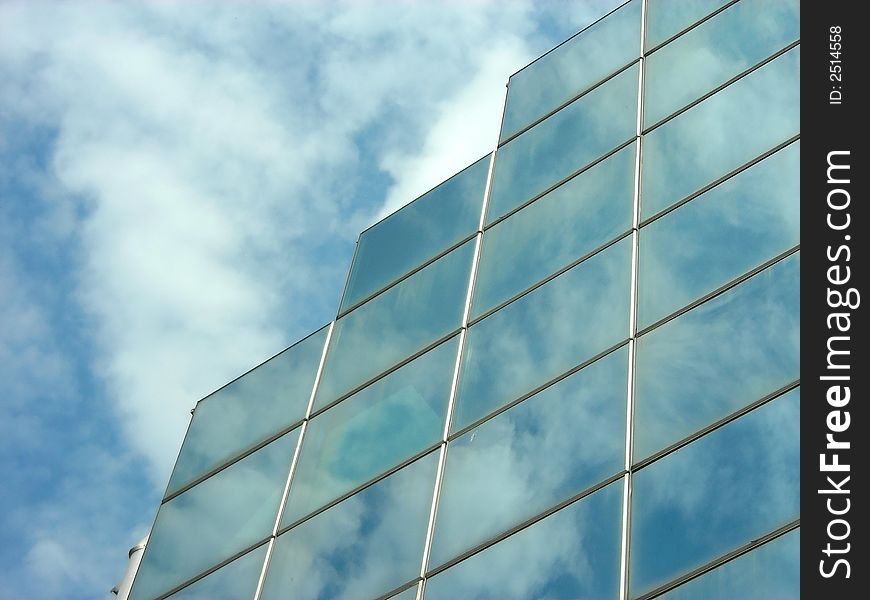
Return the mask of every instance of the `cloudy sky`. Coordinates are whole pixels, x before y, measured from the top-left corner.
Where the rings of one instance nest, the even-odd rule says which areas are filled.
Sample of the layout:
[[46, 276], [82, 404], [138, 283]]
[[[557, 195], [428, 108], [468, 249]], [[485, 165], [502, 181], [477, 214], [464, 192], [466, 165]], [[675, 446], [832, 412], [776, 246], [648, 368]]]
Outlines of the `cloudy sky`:
[[334, 317], [358, 232], [490, 151], [495, 143], [508, 75], [617, 4], [617, 0], [474, 2], [185, 2], [0, 2], [0, 479], [0, 595], [4, 598], [102, 598], [123, 573], [127, 549], [149, 528], [196, 400]]

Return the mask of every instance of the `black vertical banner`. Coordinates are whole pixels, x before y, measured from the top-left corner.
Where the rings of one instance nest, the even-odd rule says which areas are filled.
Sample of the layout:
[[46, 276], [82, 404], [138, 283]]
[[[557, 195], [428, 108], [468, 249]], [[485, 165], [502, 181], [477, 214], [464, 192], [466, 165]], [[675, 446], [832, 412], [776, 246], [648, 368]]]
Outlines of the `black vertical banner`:
[[802, 302], [801, 377], [802, 384], [801, 529], [801, 587], [805, 598], [846, 599], [866, 597], [869, 566], [866, 556], [867, 534], [865, 527], [866, 495], [858, 491], [868, 486], [865, 457], [870, 451], [867, 408], [870, 364], [866, 350], [868, 306], [866, 237], [870, 232], [867, 207], [866, 182], [870, 175], [865, 144], [858, 132], [867, 127], [867, 64], [863, 57], [870, 30], [861, 15], [867, 3], [843, 0], [803, 1], [801, 21], [801, 207]]

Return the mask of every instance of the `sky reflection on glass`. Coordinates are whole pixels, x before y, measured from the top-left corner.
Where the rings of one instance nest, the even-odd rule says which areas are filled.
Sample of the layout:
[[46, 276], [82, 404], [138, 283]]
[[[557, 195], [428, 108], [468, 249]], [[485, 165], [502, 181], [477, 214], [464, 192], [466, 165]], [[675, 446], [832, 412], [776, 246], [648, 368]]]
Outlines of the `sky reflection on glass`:
[[633, 0], [576, 36], [554, 49], [512, 76], [509, 81], [506, 105], [503, 117], [501, 140], [505, 139], [603, 79], [639, 56], [641, 0]]
[[438, 451], [428, 455], [283, 534], [277, 538], [262, 595], [262, 600], [305, 599], [373, 598], [398, 587], [419, 575], [437, 465]]
[[639, 338], [637, 347], [634, 439], [636, 460], [640, 460], [782, 387], [798, 378], [800, 371], [800, 259], [799, 252], [761, 272], [732, 289]]
[[456, 431], [626, 338], [628, 334], [631, 240], [626, 238], [555, 278], [469, 328], [463, 362], [459, 388], [451, 430]]
[[501, 147], [497, 152], [487, 219], [488, 223], [505, 214], [634, 136], [636, 132], [636, 119], [638, 68], [636, 64], [595, 89]]
[[453, 338], [312, 419], [307, 428], [283, 518], [282, 525], [287, 525], [441, 440], [457, 351], [457, 338]]
[[641, 229], [640, 238], [638, 321], [640, 329], [647, 326], [794, 246], [800, 242], [800, 141], [787, 147]]
[[628, 353], [624, 346], [451, 442], [448, 450], [429, 567], [434, 567], [620, 471], [623, 467]]
[[178, 592], [170, 596], [171, 600], [249, 600], [253, 598], [262, 569], [268, 544], [264, 544]]
[[424, 262], [474, 233], [478, 227], [490, 160], [490, 154], [483, 158], [361, 234], [342, 303], [342, 310], [353, 305]]
[[200, 402], [196, 407], [188, 434], [185, 439], [167, 489], [167, 495], [247, 449], [299, 421], [304, 417], [324, 345], [327, 328], [323, 328]]
[[617, 598], [619, 586], [622, 486], [621, 480], [609, 485], [429, 579], [425, 588], [425, 600], [525, 600], [531, 598], [567, 599], [572, 598]]
[[169, 590], [271, 534], [299, 431], [296, 429], [193, 487], [161, 506], [130, 596], [131, 600], [147, 600]]
[[727, 3], [730, 0], [647, 0], [647, 13], [645, 29], [646, 41], [645, 48], [649, 49], [654, 47], [680, 32]]
[[650, 126], [761, 61], [798, 39], [800, 35], [799, 0], [781, 0], [777, 2], [766, 0], [742, 0], [650, 55], [645, 64], [644, 85], [644, 125]]
[[800, 392], [795, 389], [635, 473], [632, 492], [631, 551], [631, 595], [635, 596], [651, 590], [787, 523], [799, 516], [799, 494]]
[[481, 255], [475, 286], [472, 316], [477, 316], [541, 280], [631, 228], [632, 219], [636, 144], [632, 144], [572, 179], [486, 231], [483, 237]]
[[791, 137], [799, 132], [800, 100], [799, 77], [800, 47], [796, 47], [647, 134], [643, 140], [642, 183], [641, 205], [643, 218], [651, 216]]
[[459, 328], [464, 306], [474, 248], [473, 239], [344, 316], [336, 322], [314, 404], [315, 409], [325, 405], [445, 335]]
[[663, 600], [733, 600], [737, 598], [744, 600], [792, 600], [800, 597], [800, 529], [795, 529], [697, 578], [690, 581], [659, 597]]

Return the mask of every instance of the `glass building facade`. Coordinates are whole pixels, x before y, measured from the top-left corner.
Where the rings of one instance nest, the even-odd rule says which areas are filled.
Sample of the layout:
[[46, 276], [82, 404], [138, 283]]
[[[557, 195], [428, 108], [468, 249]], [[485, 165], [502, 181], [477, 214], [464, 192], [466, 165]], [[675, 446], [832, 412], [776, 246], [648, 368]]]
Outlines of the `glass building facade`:
[[361, 234], [337, 317], [329, 324], [198, 403], [132, 589], [132, 599], [354, 599], [701, 598], [782, 599], [799, 597], [799, 80], [799, 8], [797, 0], [631, 0], [511, 76], [496, 150]]

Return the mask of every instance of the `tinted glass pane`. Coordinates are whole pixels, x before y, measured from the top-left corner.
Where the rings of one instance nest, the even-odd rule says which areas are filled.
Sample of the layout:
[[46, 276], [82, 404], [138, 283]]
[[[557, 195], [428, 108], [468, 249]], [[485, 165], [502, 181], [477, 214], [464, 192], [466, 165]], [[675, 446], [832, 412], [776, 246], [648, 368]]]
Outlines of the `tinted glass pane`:
[[493, 546], [463, 561], [428, 580], [425, 589], [425, 600], [484, 600], [518, 600], [532, 598], [617, 598], [619, 585], [622, 487], [621, 482], [616, 482], [580, 500]]
[[473, 239], [340, 319], [336, 322], [314, 405], [318, 409], [399, 362], [403, 359], [459, 327], [461, 323], [474, 248]]
[[266, 554], [267, 544], [263, 545], [228, 564], [193, 584], [170, 596], [171, 600], [249, 600], [253, 599]]
[[386, 470], [441, 440], [457, 351], [457, 339], [455, 338], [430, 351], [311, 420], [307, 429], [282, 524], [288, 525], [331, 500], [348, 492]]
[[641, 10], [641, 0], [633, 0], [553, 50], [512, 76], [509, 81], [507, 100], [503, 119], [501, 139], [505, 139], [638, 57], [639, 53]]
[[634, 143], [577, 176], [485, 232], [483, 238], [480, 262], [475, 286], [473, 315], [477, 316], [553, 273], [631, 228], [633, 203], [635, 155], [636, 149]]
[[623, 469], [625, 446], [624, 436], [627, 381], [627, 349], [623, 348], [590, 365], [451, 442], [448, 450], [429, 567], [434, 567], [616, 473]]
[[732, 600], [736, 598], [743, 600], [795, 600], [800, 598], [800, 530], [796, 529], [695, 579], [690, 581], [659, 597], [668, 600], [694, 600], [701, 598], [708, 600]]
[[638, 76], [638, 66], [634, 65], [503, 146], [497, 152], [487, 221], [490, 222], [550, 187], [635, 135]]
[[645, 89], [644, 122], [649, 126], [753, 66], [800, 37], [799, 24], [799, 0], [782, 0], [774, 3], [769, 0], [742, 0], [651, 55], [645, 65]]
[[688, 27], [727, 3], [730, 0], [647, 0], [646, 39], [646, 48], [652, 48]]
[[746, 405], [771, 393], [799, 377], [800, 258], [798, 253], [776, 264], [730, 290], [639, 338], [637, 347], [634, 445], [636, 459], [640, 460]]
[[793, 390], [652, 464], [634, 475], [632, 496], [631, 571], [632, 596], [648, 591], [786, 524], [799, 516], [799, 483], [800, 399], [799, 390]]
[[642, 206], [644, 218], [650, 216], [701, 188], [705, 185], [798, 133], [799, 129], [799, 73], [800, 51], [799, 46], [746, 76], [645, 136], [643, 141], [642, 182]]
[[649, 325], [795, 245], [800, 242], [800, 142], [791, 145], [643, 228], [640, 234], [639, 289], [638, 319], [640, 328]]
[[305, 414], [322, 353], [327, 328], [323, 328], [208, 397], [198, 404], [170, 481], [167, 494], [175, 492], [186, 484], [251, 447], [301, 420]]
[[298, 436], [298, 428], [200, 483], [161, 506], [130, 596], [134, 600], [152, 598], [169, 590], [271, 534]]
[[262, 600], [324, 598], [374, 598], [419, 576], [437, 465], [438, 452], [434, 452], [283, 534], [277, 538], [262, 595]]
[[342, 309], [349, 307], [382, 288], [415, 267], [474, 233], [478, 229], [490, 158], [486, 156], [472, 165], [361, 234], [342, 304]]
[[477, 323], [469, 329], [452, 429], [457, 430], [612, 346], [628, 336], [630, 269], [631, 252], [630, 239], [626, 238]]

